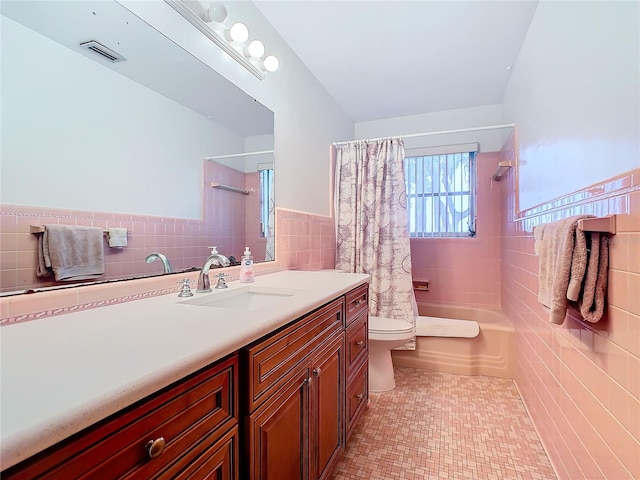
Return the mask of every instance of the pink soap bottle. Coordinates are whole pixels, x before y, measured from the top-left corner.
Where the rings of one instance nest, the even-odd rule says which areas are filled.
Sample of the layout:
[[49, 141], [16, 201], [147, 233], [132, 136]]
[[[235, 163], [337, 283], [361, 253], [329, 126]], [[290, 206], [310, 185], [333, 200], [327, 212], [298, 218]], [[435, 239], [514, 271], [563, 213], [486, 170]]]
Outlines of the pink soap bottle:
[[246, 246], [243, 256], [241, 257], [240, 282], [245, 283], [250, 283], [254, 282], [253, 257], [248, 246]]

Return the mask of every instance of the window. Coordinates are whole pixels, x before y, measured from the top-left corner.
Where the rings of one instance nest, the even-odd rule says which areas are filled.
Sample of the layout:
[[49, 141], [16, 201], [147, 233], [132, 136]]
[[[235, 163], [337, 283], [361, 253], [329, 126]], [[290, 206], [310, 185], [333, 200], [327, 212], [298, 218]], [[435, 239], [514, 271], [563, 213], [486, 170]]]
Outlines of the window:
[[476, 176], [476, 152], [437, 155], [406, 157], [404, 162], [408, 207], [410, 237], [462, 237], [475, 236]]
[[268, 169], [259, 169], [260, 187], [260, 214], [261, 236], [264, 237], [269, 237], [269, 229], [273, 229], [274, 225], [270, 225], [273, 221], [273, 212], [269, 211], [273, 209], [273, 168]]

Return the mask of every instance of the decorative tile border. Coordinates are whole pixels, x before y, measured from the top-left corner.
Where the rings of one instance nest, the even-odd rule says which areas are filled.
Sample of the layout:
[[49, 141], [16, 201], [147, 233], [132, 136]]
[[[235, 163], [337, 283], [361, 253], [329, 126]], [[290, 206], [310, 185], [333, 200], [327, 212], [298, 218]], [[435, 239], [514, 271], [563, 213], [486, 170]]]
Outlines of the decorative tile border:
[[[513, 218], [514, 222], [524, 222], [525, 231], [531, 232], [533, 228], [538, 222], [527, 221], [544, 215], [549, 217], [544, 222], [557, 220], [573, 214], [573, 210], [580, 209], [583, 214], [583, 207], [600, 202], [607, 202], [612, 198], [628, 195], [634, 192], [640, 191], [640, 168], [595, 184], [536, 206], [517, 212]], [[614, 213], [627, 213], [625, 212], [610, 212]], [[609, 213], [607, 208], [605, 215]]]

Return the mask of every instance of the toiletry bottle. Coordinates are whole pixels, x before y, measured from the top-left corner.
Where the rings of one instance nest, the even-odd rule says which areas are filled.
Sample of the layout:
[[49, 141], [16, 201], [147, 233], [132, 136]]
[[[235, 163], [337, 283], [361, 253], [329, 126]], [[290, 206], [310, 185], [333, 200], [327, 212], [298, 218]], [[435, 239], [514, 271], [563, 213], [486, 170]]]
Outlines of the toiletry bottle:
[[246, 246], [244, 253], [241, 259], [240, 278], [240, 282], [245, 283], [250, 283], [254, 282], [253, 257], [250, 251], [248, 246]]

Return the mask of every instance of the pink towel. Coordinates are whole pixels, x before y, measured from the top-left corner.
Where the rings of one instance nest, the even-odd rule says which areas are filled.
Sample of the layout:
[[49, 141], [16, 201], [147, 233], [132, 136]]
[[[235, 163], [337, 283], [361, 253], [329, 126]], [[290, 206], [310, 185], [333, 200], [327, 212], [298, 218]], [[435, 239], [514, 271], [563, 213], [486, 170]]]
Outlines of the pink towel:
[[42, 257], [39, 261], [37, 275], [44, 276], [49, 269], [53, 271], [56, 281], [72, 281], [96, 278], [104, 274], [104, 257], [103, 234], [102, 228], [51, 224], [45, 225], [45, 229], [39, 251], [42, 246]]

